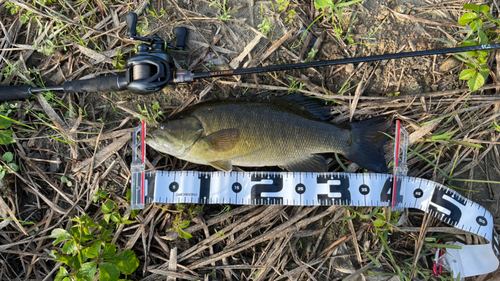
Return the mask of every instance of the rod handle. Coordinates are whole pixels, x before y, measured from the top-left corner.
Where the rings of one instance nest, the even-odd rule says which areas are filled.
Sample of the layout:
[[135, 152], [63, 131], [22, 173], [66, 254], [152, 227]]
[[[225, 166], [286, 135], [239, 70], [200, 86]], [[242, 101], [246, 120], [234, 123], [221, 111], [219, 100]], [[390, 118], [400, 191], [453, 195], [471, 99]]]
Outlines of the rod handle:
[[30, 94], [29, 89], [32, 87], [25, 85], [18, 85], [16, 86], [0, 86], [0, 101], [3, 102], [3, 101], [16, 100], [30, 97]]
[[83, 80], [72, 81], [68, 81], [63, 84], [63, 89], [65, 93], [79, 93], [98, 92], [102, 92], [121, 91], [126, 89], [127, 85], [125, 77], [121, 77], [116, 75], [109, 76], [105, 76]]

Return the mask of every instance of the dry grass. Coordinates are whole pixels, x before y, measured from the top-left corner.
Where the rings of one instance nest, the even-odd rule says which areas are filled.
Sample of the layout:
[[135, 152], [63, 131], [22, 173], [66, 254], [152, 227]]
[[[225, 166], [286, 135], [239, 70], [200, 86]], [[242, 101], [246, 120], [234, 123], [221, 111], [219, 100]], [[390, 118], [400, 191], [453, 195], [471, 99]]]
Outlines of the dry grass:
[[[472, 93], [458, 79], [460, 66], [443, 73], [438, 69], [445, 57], [433, 57], [348, 66], [205, 80], [189, 86], [170, 86], [160, 93], [143, 98], [129, 93], [98, 94], [38, 95], [29, 100], [10, 102], [1, 111], [6, 114], [10, 104], [15, 105], [8, 116], [18, 122], [11, 125], [16, 143], [0, 146], [0, 154], [11, 151], [21, 170], [6, 175], [0, 190], [0, 280], [52, 280], [62, 264], [49, 256], [50, 250], [57, 249], [49, 235], [54, 228], [70, 229], [72, 217], [87, 214], [97, 222], [103, 218], [100, 203], [91, 200], [98, 190], [106, 190], [112, 199], [120, 205], [120, 213], [130, 215], [126, 195], [130, 180], [130, 133], [137, 124], [137, 105], [151, 105], [151, 99], [160, 102], [164, 115], [195, 102], [212, 97], [240, 96], [243, 92], [274, 91], [282, 93], [290, 90], [290, 79], [300, 82], [294, 90], [336, 102], [333, 122], [345, 122], [388, 113], [401, 120], [411, 135], [411, 146], [420, 156], [412, 154], [409, 159], [410, 175], [427, 178], [461, 189], [466, 196], [482, 200], [497, 220], [499, 215], [497, 190], [500, 171], [499, 139], [500, 129], [494, 122], [500, 114], [500, 97], [497, 92], [499, 53], [493, 52], [488, 63], [495, 77], [480, 90]], [[311, 3], [293, 2], [283, 13], [263, 2], [264, 14], [271, 21], [272, 32], [263, 35], [257, 28], [264, 18], [259, 12], [261, 2], [229, 1], [234, 11], [229, 21], [219, 21], [217, 11], [208, 1], [150, 1], [110, 1], [0, 1], [0, 57], [0, 85], [54, 83], [119, 72], [113, 65], [120, 49], [128, 58], [135, 43], [127, 39], [124, 15], [130, 11], [143, 12], [144, 31], [168, 37], [173, 27], [182, 24], [189, 28], [188, 53], [173, 54], [176, 66], [204, 71], [232, 66], [246, 67], [304, 61], [312, 49], [299, 44], [302, 35], [296, 30], [311, 25], [316, 38], [317, 60], [435, 48], [440, 44], [430, 38], [449, 38], [459, 42], [462, 36], [456, 23], [463, 11], [461, 1], [420, 5], [403, 17], [380, 6], [371, 11], [360, 4], [345, 7], [339, 20], [343, 35], [338, 37], [329, 15], [314, 21], [320, 14]], [[353, 214], [342, 207], [230, 206], [208, 205], [198, 214], [189, 214], [196, 206], [188, 206], [180, 213], [172, 211], [180, 207], [151, 205], [134, 217], [136, 223], [118, 227], [112, 239], [119, 249], [133, 249], [141, 262], [137, 271], [127, 278], [134, 280], [203, 280], [282, 280], [360, 280], [362, 274], [369, 280], [367, 272], [394, 273], [400, 268], [407, 274], [429, 273], [433, 249], [425, 246], [424, 237], [458, 240], [467, 243], [482, 243], [481, 239], [463, 232], [454, 232], [444, 224], [413, 210], [406, 210], [402, 226], [393, 226], [386, 238], [379, 237], [373, 219], [339, 220]], [[179, 170], [204, 170], [208, 168], [149, 152], [148, 169]], [[175, 232], [166, 232], [178, 216], [192, 224], [184, 230], [194, 237], [180, 240]], [[222, 58], [224, 66], [216, 66], [202, 62], [205, 57]], [[292, 8], [297, 12], [292, 25], [284, 20]], [[166, 15], [156, 18], [146, 11], [153, 7], [158, 15], [163, 8]], [[499, 11], [496, 1], [487, 1], [496, 17]], [[371, 214], [374, 208], [356, 208], [358, 213]], [[351, 45], [345, 35], [351, 36], [355, 42], [374, 45]], [[407, 28], [410, 24], [422, 29], [419, 35]], [[345, 161], [351, 171], [360, 171], [357, 165]], [[12, 14], [7, 3], [14, 3], [19, 9]], [[375, 24], [365, 26], [362, 16], [370, 18]], [[481, 281], [496, 278], [490, 275], [476, 278]], [[389, 253], [382, 245], [389, 238]], [[391, 144], [387, 146], [388, 159], [392, 155]], [[416, 91], [408, 80], [420, 84]], [[23, 15], [32, 18], [22, 25]], [[438, 137], [454, 131], [448, 139]], [[490, 181], [475, 184], [469, 180]], [[313, 36], [305, 36], [304, 41], [311, 41]], [[451, 231], [454, 237], [443, 237]], [[341, 171], [334, 163], [332, 170]], [[377, 210], [387, 215], [390, 210]]]

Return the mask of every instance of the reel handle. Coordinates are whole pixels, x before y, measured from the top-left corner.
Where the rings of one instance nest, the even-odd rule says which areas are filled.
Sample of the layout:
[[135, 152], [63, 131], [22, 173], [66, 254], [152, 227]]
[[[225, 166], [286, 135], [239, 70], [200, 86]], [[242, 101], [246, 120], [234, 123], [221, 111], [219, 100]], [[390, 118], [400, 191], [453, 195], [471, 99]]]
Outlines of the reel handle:
[[187, 28], [180, 26], [174, 28], [173, 32], [176, 38], [176, 47], [181, 50], [185, 50], [184, 49], [186, 45], [187, 31], [188, 33]]

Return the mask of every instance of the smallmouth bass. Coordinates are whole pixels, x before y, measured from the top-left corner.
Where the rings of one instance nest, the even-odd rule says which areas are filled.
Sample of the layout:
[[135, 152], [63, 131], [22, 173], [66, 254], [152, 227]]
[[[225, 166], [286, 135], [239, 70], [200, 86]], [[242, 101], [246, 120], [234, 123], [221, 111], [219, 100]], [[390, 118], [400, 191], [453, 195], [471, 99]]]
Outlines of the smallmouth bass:
[[383, 146], [387, 138], [382, 132], [389, 132], [393, 123], [382, 116], [359, 122], [338, 125], [325, 121], [330, 115], [330, 108], [321, 105], [318, 100], [298, 95], [292, 95], [279, 98], [275, 97], [266, 100], [258, 99], [221, 100], [205, 102], [191, 106], [169, 118], [147, 134], [146, 143], [156, 150], [193, 163], [208, 165], [223, 171], [231, 171], [233, 165], [247, 167], [278, 166], [292, 172], [327, 172], [327, 162], [320, 153], [340, 153], [350, 160], [371, 171], [387, 174], [388, 170], [384, 155]]

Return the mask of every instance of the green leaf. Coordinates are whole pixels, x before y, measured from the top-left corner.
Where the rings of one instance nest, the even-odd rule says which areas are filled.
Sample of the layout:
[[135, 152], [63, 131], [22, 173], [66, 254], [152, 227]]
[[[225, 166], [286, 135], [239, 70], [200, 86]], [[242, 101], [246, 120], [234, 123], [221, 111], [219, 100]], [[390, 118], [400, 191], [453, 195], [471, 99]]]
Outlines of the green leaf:
[[376, 221], [375, 219], [374, 226], [379, 228], [380, 227], [384, 226], [386, 223], [385, 221], [379, 220], [377, 219]]
[[12, 152], [7, 152], [2, 156], [2, 160], [8, 163], [12, 162], [13, 158], [13, 156]]
[[447, 44], [453, 47], [454, 47], [453, 41], [452, 43], [451, 41], [439, 38], [432, 38], [432, 40], [434, 40], [442, 42]]
[[105, 223], [109, 223], [110, 217], [111, 219], [111, 214], [107, 213], [109, 214], [105, 214], [104, 216], [104, 220], [107, 222]]
[[55, 261], [59, 261], [64, 263], [65, 264], [69, 266], [73, 259], [77, 257], [65, 256], [58, 256], [55, 260]]
[[480, 41], [479, 44], [484, 45], [482, 44], [487, 44], [489, 43], [489, 39], [485, 33], [483, 32], [485, 31], [480, 30], [479, 33], [479, 37]]
[[473, 92], [477, 90], [483, 86], [485, 82], [485, 80], [482, 75], [481, 75], [477, 73], [469, 80], [468, 85], [471, 91]]
[[463, 4], [463, 9], [467, 10], [471, 10], [474, 11], [479, 12], [480, 8], [480, 6], [476, 4], [465, 4], [464, 6]]
[[56, 259], [56, 260], [64, 263], [70, 267], [71, 268], [75, 268], [73, 269], [78, 270], [80, 267], [80, 263], [78, 257], [79, 256], [61, 256]]
[[11, 130], [0, 130], [0, 144], [3, 145], [7, 145], [15, 142], [15, 141], [12, 137], [13, 131]]
[[117, 212], [113, 212], [111, 215], [111, 220], [116, 223], [118, 223], [120, 220], [120, 214]]
[[65, 183], [69, 180], [68, 179], [66, 176], [62, 176], [61, 178], [61, 182], [64, 183]]
[[180, 238], [184, 239], [188, 239], [192, 238], [192, 235], [189, 233], [179, 228], [178, 230], [178, 234]]
[[484, 71], [480, 71], [481, 76], [484, 78], [485, 81], [489, 76], [490, 72], [490, 70], [486, 70]]
[[103, 254], [102, 252], [101, 258], [106, 258], [104, 259], [111, 258], [116, 252], [116, 246], [112, 243], [106, 243], [104, 249]]
[[471, 63], [466, 63], [465, 65], [468, 67], [472, 68], [476, 68], [476, 65], [475, 65]]
[[101, 236], [101, 240], [106, 241], [111, 240], [111, 236], [113, 233], [113, 229], [108, 229], [103, 232], [102, 232]]
[[82, 278], [86, 281], [92, 281], [97, 271], [97, 264], [94, 262], [87, 262], [82, 265], [78, 272], [79, 272]]
[[470, 79], [475, 75], [477, 71], [474, 69], [464, 69], [460, 74], [459, 79], [462, 80], [468, 80]]
[[122, 218], [120, 221], [120, 223], [127, 225], [137, 222], [135, 221]]
[[99, 256], [101, 249], [101, 241], [95, 241], [91, 246], [87, 248], [85, 254], [90, 258], [95, 258]]
[[99, 281], [117, 281], [120, 275], [120, 270], [114, 265], [110, 263], [106, 262], [102, 262], [100, 263], [99, 264]]
[[59, 271], [54, 280], [55, 281], [59, 281], [63, 280], [63, 278], [69, 275], [68, 272], [65, 267], [61, 266], [59, 269]]
[[74, 255], [78, 253], [77, 249], [77, 245], [76, 245], [75, 241], [71, 240], [67, 242], [66, 242], [62, 249], [62, 253], [70, 255], [68, 254]]
[[482, 21], [481, 19], [477, 19], [473, 21], [470, 24], [470, 26], [473, 32], [477, 32], [477, 30], [482, 28]]
[[451, 143], [455, 143], [461, 145], [469, 146], [477, 148], [482, 148], [482, 146], [478, 144], [471, 143], [463, 141], [453, 140], [447, 140]]
[[14, 171], [19, 171], [19, 166], [17, 164], [13, 163], [10, 163], [8, 164], [10, 168], [11, 167]]
[[48, 237], [56, 239], [53, 243], [53, 245], [55, 245], [63, 241], [69, 240], [73, 238], [71, 236], [66, 230], [59, 228], [57, 228], [52, 231], [50, 236]]
[[334, 5], [336, 6], [334, 7], [344, 7], [352, 5], [356, 3], [358, 3], [364, 0], [352, 0], [347, 2], [341, 3], [341, 1], [340, 1]]
[[3, 170], [1, 171], [0, 172], [0, 180], [4, 178], [6, 173], [6, 172], [7, 171]]
[[354, 211], [353, 215], [349, 216], [350, 217], [340, 218], [340, 220], [345, 220], [345, 221], [354, 219], [355, 217], [356, 219], [357, 213], [355, 212]]
[[489, 12], [490, 8], [489, 6], [485, 5], [481, 5], [479, 8], [479, 12], [485, 14], [487, 14]]
[[4, 118], [0, 118], [0, 129], [6, 129], [10, 127], [12, 123], [12, 122]]
[[0, 119], [4, 119], [11, 122], [15, 123], [19, 125], [27, 127], [33, 130], [34, 130], [36, 129], [32, 127], [27, 125], [22, 122], [17, 121], [10, 118], [1, 114], [0, 115]]
[[108, 200], [107, 202], [106, 200], [106, 202], [102, 204], [102, 212], [104, 213], [108, 213], [113, 212], [111, 211], [115, 208], [115, 204], [112, 202]]
[[425, 245], [429, 247], [436, 248], [454, 249], [462, 249], [462, 246], [456, 245], [436, 244], [438, 243], [426, 243]]
[[466, 25], [472, 21], [478, 18], [478, 14], [473, 12], [467, 12], [469, 13], [465, 13], [458, 21], [459, 24], [462, 25]]
[[333, 4], [332, 0], [314, 0], [315, 8], [318, 9], [324, 9], [328, 7], [331, 7]]
[[97, 195], [101, 198], [106, 198], [107, 194], [108, 195], [106, 191], [100, 190], [99, 189], [96, 193], [96, 195]]
[[190, 223], [191, 222], [187, 220], [183, 220], [181, 224], [179, 224], [179, 227], [183, 229], [188, 227]]
[[127, 189], [126, 195], [126, 199], [129, 203], [131, 200], [131, 190], [129, 189]]
[[127, 250], [123, 252], [118, 254], [107, 260], [114, 265], [122, 272], [127, 275], [131, 274], [137, 269], [139, 265], [139, 261], [136, 256], [135, 254], [136, 253], [131, 250]]
[[364, 219], [368, 219], [373, 217], [374, 216], [375, 216], [379, 209], [379, 207], [376, 207], [372, 213], [367, 215], [364, 215], [360, 214], [360, 217]]
[[137, 216], [138, 213], [139, 215], [140, 210], [132, 210], [131, 213], [130, 217], [133, 219]]
[[[102, 190], [98, 190], [94, 196], [93, 197], [93, 201], [96, 202], [97, 202], [97, 200], [101, 198], [101, 199], [105, 199], [107, 195], [107, 192], [106, 192]], [[128, 191], [130, 191], [129, 189]]]

